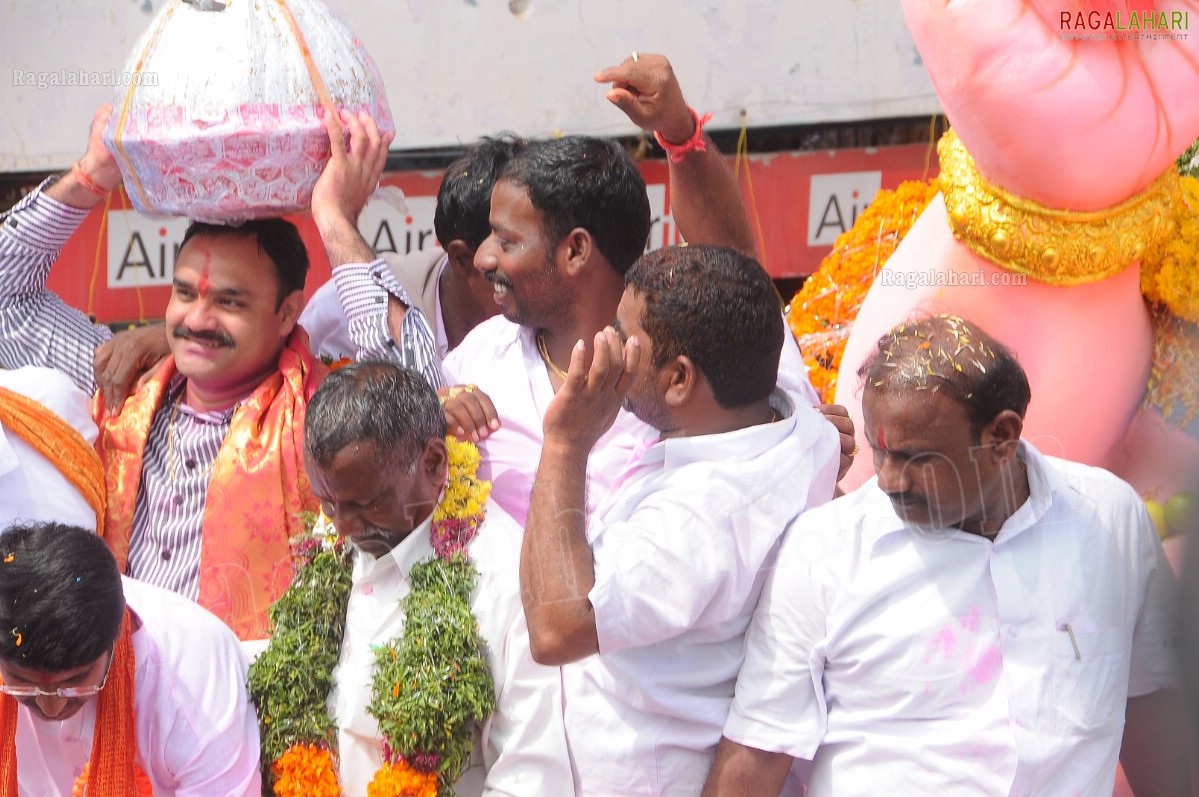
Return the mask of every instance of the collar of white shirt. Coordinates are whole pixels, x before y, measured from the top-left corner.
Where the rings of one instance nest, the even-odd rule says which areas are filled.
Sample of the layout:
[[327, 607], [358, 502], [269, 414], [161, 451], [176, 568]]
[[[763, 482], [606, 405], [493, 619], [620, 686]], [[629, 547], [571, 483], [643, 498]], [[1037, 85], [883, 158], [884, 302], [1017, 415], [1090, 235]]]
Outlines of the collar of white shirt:
[[806, 408], [796, 411], [796, 404], [788, 393], [781, 389], [775, 389], [770, 397], [770, 405], [780, 416], [778, 421], [750, 426], [723, 433], [660, 439], [646, 450], [639, 464], [675, 468], [698, 462], [727, 461], [742, 460], [773, 448], [789, 436], [803, 423], [824, 422], [821, 417], [805, 417]]
[[390, 573], [398, 572], [402, 578], [407, 578], [408, 573], [414, 565], [430, 557], [433, 553], [430, 535], [432, 513], [384, 556], [376, 557], [355, 547], [355, 562], [352, 577], [354, 584], [364, 580], [376, 580]]
[[[1025, 440], [1019, 440], [1017, 455], [1026, 465], [1030, 496], [1003, 524], [993, 543], [998, 546], [1008, 543], [1017, 535], [1035, 526], [1049, 511], [1054, 493], [1070, 486], [1065, 476], [1047, 464], [1044, 456], [1033, 446]], [[884, 540], [899, 532], [916, 530], [920, 533], [929, 533], [927, 529], [920, 529], [904, 522], [889, 505], [890, 501], [877, 487], [877, 479], [872, 479], [863, 489], [870, 489], [871, 494], [865, 497], [865, 502], [887, 504], [889, 512], [870, 512], [867, 516], [881, 521], [868, 531], [873, 531], [872, 547], [882, 544]]]

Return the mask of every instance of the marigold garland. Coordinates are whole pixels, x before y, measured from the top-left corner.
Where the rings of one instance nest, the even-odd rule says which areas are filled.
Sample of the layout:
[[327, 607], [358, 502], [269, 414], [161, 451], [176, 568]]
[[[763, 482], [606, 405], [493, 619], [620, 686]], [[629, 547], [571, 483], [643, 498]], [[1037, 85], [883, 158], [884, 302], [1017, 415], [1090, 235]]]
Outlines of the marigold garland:
[[438, 797], [439, 789], [439, 779], [436, 772], [422, 772], [410, 766], [403, 761], [385, 764], [368, 786], [367, 797], [394, 797], [401, 795], [408, 797]]
[[[482, 523], [491, 483], [476, 479], [480, 458], [475, 446], [448, 437], [449, 475], [443, 497], [433, 515], [429, 537], [435, 557], [414, 566], [409, 576], [412, 589], [404, 599], [405, 633], [379, 649], [369, 712], [377, 718], [384, 741], [385, 762], [368, 787], [368, 797], [453, 797], [453, 784], [469, 763], [473, 742], [472, 723], [484, 721], [495, 708], [494, 686], [469, 601], [478, 574], [465, 550]], [[325, 707], [344, 629], [352, 566], [349, 546], [339, 543], [328, 519], [321, 516], [310, 533], [295, 540], [297, 557], [303, 562], [290, 588], [272, 610], [272, 639], [267, 649], [251, 669], [250, 690], [258, 708], [263, 740], [264, 793], [278, 797], [338, 797], [335, 726]]]
[[837, 237], [831, 252], [824, 258], [818, 271], [809, 277], [790, 303], [787, 314], [789, 325], [796, 336], [809, 369], [809, 378], [824, 402], [832, 402], [846, 341], [863, 301], [876, 275], [939, 189], [936, 179], [928, 182], [906, 181], [895, 190], [881, 190], [851, 229]]
[[[875, 277], [938, 189], [937, 181], [904, 183], [895, 191], [881, 191], [851, 229], [839, 237], [818, 271], [807, 279], [788, 307], [788, 322], [799, 341], [813, 385], [825, 403], [833, 400], [844, 347], [854, 320]], [[1178, 159], [1183, 199], [1175, 208], [1176, 235], [1149, 250], [1141, 263], [1141, 289], [1152, 314], [1155, 340], [1154, 357], [1143, 406], [1157, 408], [1172, 426], [1187, 427], [1199, 416], [1199, 381], [1195, 376], [1199, 361], [1199, 173], [1199, 141]]]
[[329, 748], [299, 742], [291, 747], [271, 765], [271, 772], [274, 778], [273, 793], [281, 797], [341, 797], [336, 768]]

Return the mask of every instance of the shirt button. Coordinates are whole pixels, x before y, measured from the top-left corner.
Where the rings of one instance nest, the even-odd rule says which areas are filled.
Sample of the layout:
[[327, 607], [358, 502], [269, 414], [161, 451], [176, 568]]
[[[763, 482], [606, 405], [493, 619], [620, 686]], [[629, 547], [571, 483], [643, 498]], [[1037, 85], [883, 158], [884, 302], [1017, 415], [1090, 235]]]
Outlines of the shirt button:
[[161, 552], [161, 559], [164, 561], [170, 561], [173, 552], [169, 549], [163, 549]]
[[1010, 638], [1017, 638], [1019, 635], [1019, 630], [1013, 626], [1009, 628], [1007, 633]]
[[197, 466], [197, 460], [189, 458], [185, 462], [185, 467], [190, 470], [194, 470]]
[[182, 495], [175, 495], [172, 500], [176, 506], [180, 506], [184, 503], [184, 499]]

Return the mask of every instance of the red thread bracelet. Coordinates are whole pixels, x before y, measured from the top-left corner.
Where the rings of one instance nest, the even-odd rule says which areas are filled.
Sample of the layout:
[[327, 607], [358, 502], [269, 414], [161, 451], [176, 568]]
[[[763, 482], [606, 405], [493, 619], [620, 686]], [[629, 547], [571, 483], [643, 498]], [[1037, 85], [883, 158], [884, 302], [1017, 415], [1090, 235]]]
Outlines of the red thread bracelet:
[[657, 142], [668, 155], [672, 163], [680, 163], [685, 157], [687, 153], [692, 151], [701, 152], [706, 152], [706, 145], [703, 139], [703, 127], [712, 117], [711, 112], [701, 117], [692, 107], [687, 107], [695, 122], [695, 129], [693, 133], [687, 140], [680, 144], [672, 144], [666, 141], [659, 131], [654, 131], [654, 135]]
[[72, 172], [75, 176], [77, 182], [88, 191], [99, 197], [104, 198], [108, 196], [109, 191], [104, 189], [95, 182], [83, 169], [77, 161], [72, 166]]

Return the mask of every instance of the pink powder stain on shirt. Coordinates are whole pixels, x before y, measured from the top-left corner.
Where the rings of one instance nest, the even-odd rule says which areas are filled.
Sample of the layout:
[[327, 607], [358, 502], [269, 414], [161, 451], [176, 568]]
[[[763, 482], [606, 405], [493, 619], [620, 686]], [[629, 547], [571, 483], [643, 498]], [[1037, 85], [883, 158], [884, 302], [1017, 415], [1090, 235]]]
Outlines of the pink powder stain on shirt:
[[970, 614], [962, 618], [961, 623], [963, 628], [972, 633], [977, 634], [980, 630], [981, 624], [980, 613], [977, 604], [971, 607]]
[[980, 684], [988, 683], [994, 679], [1002, 667], [1002, 655], [998, 646], [992, 646], [985, 650], [975, 665], [969, 672], [975, 683]]
[[940, 651], [945, 658], [951, 658], [954, 654], [957, 642], [957, 636], [951, 626], [946, 624], [938, 633], [931, 642], [929, 648], [929, 654], [924, 661], [927, 664], [933, 653]]

